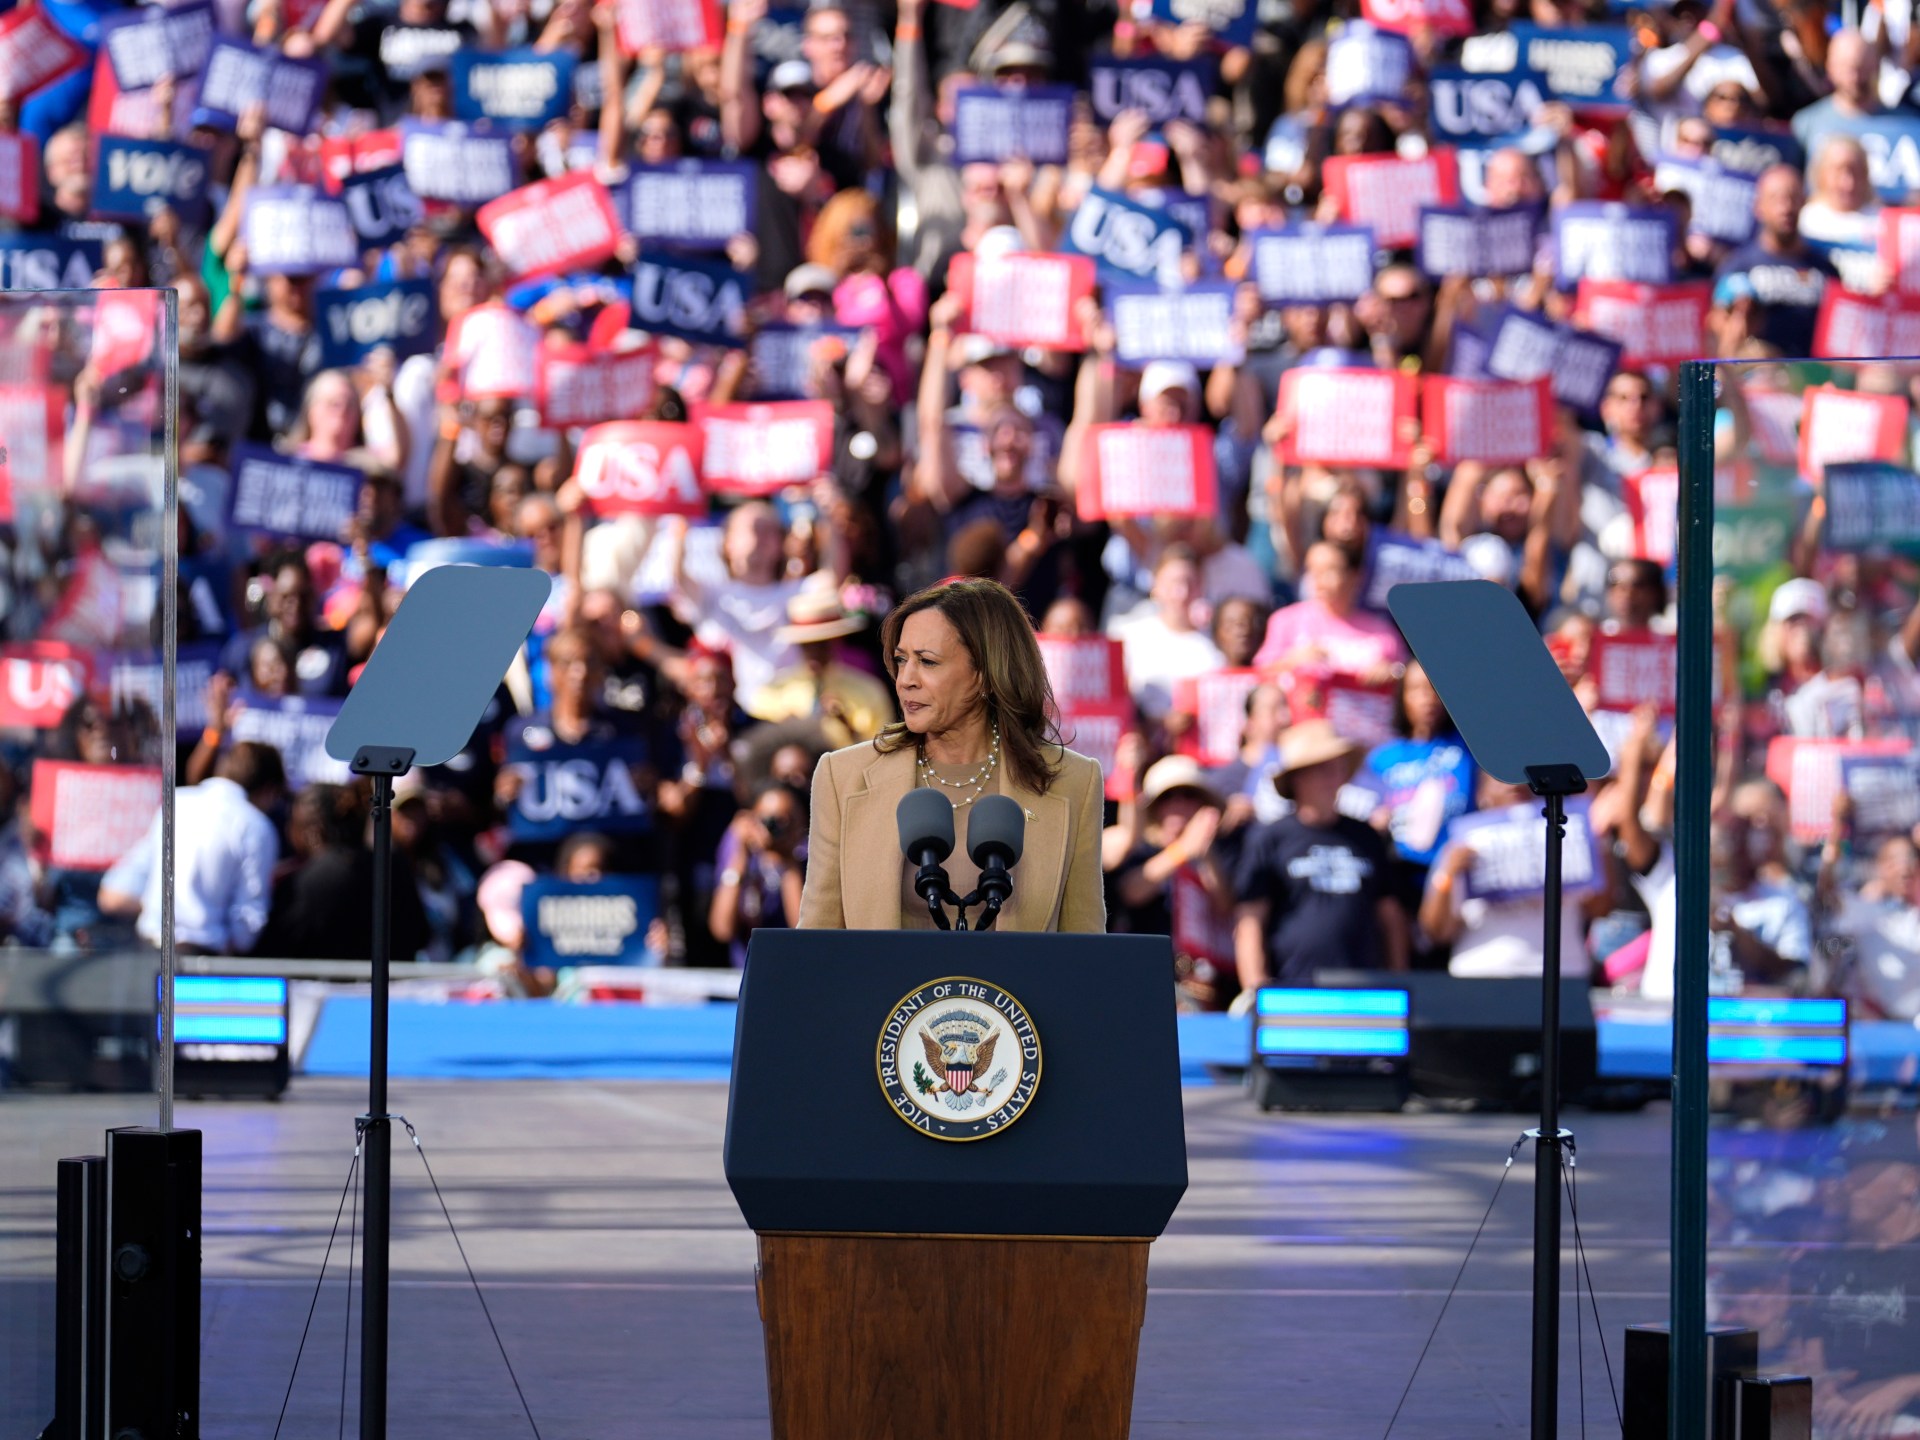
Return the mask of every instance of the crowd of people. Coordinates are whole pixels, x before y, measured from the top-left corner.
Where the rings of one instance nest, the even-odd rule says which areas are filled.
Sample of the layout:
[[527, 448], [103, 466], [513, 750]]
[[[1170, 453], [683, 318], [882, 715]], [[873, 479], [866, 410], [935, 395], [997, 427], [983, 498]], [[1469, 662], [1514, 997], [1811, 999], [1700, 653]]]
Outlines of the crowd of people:
[[[1517, 3], [1004, 5], [538, 0], [214, 0], [199, 37], [111, 8], [50, 0], [13, 15], [0, 142], [34, 160], [0, 240], [13, 268], [178, 295], [180, 943], [215, 953], [364, 955], [368, 796], [313, 745], [414, 578], [438, 562], [534, 565], [554, 576], [551, 602], [467, 749], [398, 786], [399, 954], [485, 960], [504, 993], [550, 994], [580, 954], [675, 966], [739, 966], [753, 931], [797, 918], [814, 763], [897, 716], [877, 626], [892, 600], [951, 574], [997, 577], [1024, 600], [1045, 645], [1067, 736], [1106, 767], [1109, 927], [1174, 935], [1182, 1005], [1221, 1010], [1265, 977], [1305, 982], [1321, 967], [1539, 973], [1538, 802], [1478, 770], [1384, 606], [1392, 579], [1482, 576], [1513, 589], [1611, 748], [1616, 772], [1576, 804], [1561, 952], [1568, 976], [1657, 998], [1672, 994], [1674, 510], [1680, 356], [1728, 358], [1714, 432], [1727, 534], [1780, 517], [1758, 545], [1728, 546], [1716, 587], [1715, 987], [1847, 994], [1865, 1014], [1920, 1013], [1920, 880], [1904, 755], [1920, 705], [1913, 535], [1838, 537], [1823, 466], [1905, 497], [1915, 369], [1786, 365], [1845, 334], [1899, 336], [1902, 201], [1920, 188], [1919, 30], [1892, 6]], [[78, 341], [18, 294], [6, 306], [11, 403], [46, 385], [45, 445], [12, 444], [14, 643], [123, 654], [151, 643], [151, 596], [90, 627], [120, 534], [158, 444], [159, 364], [104, 297]], [[158, 933], [155, 846], [60, 864], [38, 763], [150, 764], [160, 743], [155, 699], [102, 660], [59, 724], [16, 734], [3, 908], [18, 944], [103, 945]], [[621, 892], [635, 901], [613, 947], [540, 947], [533, 896]], [[1816, 420], [1814, 392], [1888, 410]]]

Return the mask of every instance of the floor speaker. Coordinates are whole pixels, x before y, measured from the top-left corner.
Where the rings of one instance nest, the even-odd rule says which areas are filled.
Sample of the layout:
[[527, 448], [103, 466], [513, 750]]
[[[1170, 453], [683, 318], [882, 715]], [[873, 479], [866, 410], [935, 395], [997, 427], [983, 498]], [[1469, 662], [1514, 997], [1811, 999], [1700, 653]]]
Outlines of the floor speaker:
[[1813, 1429], [1813, 1383], [1810, 1377], [1794, 1375], [1765, 1375], [1738, 1379], [1735, 1383], [1732, 1440], [1811, 1440]]
[[[1623, 1363], [1622, 1440], [1668, 1440], [1669, 1380], [1669, 1328], [1665, 1323], [1631, 1326], [1627, 1328]], [[1758, 1334], [1754, 1331], [1733, 1326], [1709, 1326], [1707, 1333], [1709, 1389], [1709, 1425], [1706, 1440], [1736, 1440], [1733, 1425], [1736, 1384], [1755, 1375], [1758, 1363]]]
[[111, 1440], [197, 1440], [199, 1434], [201, 1215], [201, 1132], [130, 1127], [106, 1131], [106, 1409], [104, 1433]]
[[49, 1440], [91, 1440], [100, 1434], [104, 1400], [105, 1298], [105, 1159], [102, 1155], [62, 1158], [57, 1164], [56, 1231], [55, 1418], [45, 1433]]

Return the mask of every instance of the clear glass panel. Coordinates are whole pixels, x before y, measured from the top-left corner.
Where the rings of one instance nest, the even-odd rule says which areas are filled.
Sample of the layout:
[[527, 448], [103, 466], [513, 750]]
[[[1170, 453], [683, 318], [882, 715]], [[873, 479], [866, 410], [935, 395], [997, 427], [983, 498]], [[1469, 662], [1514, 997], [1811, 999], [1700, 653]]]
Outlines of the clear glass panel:
[[163, 711], [163, 655], [174, 608], [162, 579], [177, 552], [171, 412], [178, 360], [171, 295], [157, 290], [0, 293], [0, 1196], [0, 1434], [35, 1434], [53, 1415], [55, 1180], [59, 1157], [101, 1152], [105, 1127], [155, 1123], [156, 1007], [162, 917], [113, 903], [116, 882], [138, 896], [158, 896], [159, 855], [150, 888], [119, 862], [155, 847], [175, 754]]
[[1693, 587], [1682, 604], [1713, 604], [1717, 698], [1710, 842], [1707, 1034], [1682, 1040], [1705, 1048], [1711, 1081], [1707, 1182], [1709, 1319], [1757, 1331], [1762, 1370], [1813, 1374], [1822, 1434], [1920, 1435], [1920, 1153], [1912, 1104], [1920, 1068], [1920, 870], [1914, 854], [1920, 807], [1913, 743], [1920, 730], [1920, 477], [1912, 469], [1920, 361], [1769, 361], [1720, 367], [1712, 427], [1717, 466], [1712, 597]]

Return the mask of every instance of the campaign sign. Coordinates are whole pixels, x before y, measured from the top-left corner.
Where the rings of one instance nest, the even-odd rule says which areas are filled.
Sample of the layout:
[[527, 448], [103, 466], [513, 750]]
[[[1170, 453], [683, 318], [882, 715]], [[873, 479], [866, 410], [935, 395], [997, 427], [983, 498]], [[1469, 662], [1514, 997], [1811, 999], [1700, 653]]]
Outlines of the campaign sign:
[[568, 745], [541, 733], [550, 742], [543, 748], [533, 749], [525, 732], [508, 742], [504, 766], [520, 775], [521, 785], [507, 818], [513, 839], [522, 842], [558, 842], [576, 830], [591, 830], [614, 835], [645, 834], [653, 828], [651, 801], [643, 795], [634, 768], [647, 762], [646, 744], [637, 737]]
[[1635, 48], [1632, 33], [1626, 26], [1584, 25], [1574, 28], [1545, 27], [1529, 22], [1513, 22], [1503, 31], [1471, 36], [1462, 46], [1461, 63], [1466, 70], [1483, 74], [1507, 74], [1522, 70], [1540, 76], [1547, 100], [1565, 102], [1578, 111], [1623, 108], [1627, 100], [1616, 93], [1617, 78], [1633, 59]]
[[1474, 278], [1520, 275], [1531, 272], [1540, 217], [1537, 206], [1519, 206], [1492, 210], [1461, 206], [1421, 206], [1417, 216], [1416, 263], [1423, 272], [1436, 279], [1456, 276]]
[[1109, 282], [1103, 286], [1117, 341], [1116, 357], [1121, 365], [1139, 367], [1157, 359], [1185, 360], [1205, 369], [1221, 363], [1239, 363], [1244, 357], [1244, 346], [1232, 339], [1231, 328], [1237, 285], [1229, 281], [1211, 281], [1167, 292], [1149, 284]]
[[1760, 388], [1749, 375], [1742, 386], [1751, 423], [1754, 457], [1768, 465], [1782, 467], [1797, 467], [1799, 448], [1799, 427], [1803, 411], [1803, 398], [1801, 393], [1788, 389]]
[[948, 287], [968, 297], [964, 330], [1019, 348], [1034, 346], [1067, 350], [1084, 350], [1085, 342], [1074, 313], [1078, 302], [1092, 294], [1095, 284], [1096, 263], [1085, 256], [1044, 253], [1012, 253], [979, 263], [970, 253], [961, 252], [949, 263]]
[[1480, 576], [1467, 559], [1436, 540], [1422, 539], [1375, 527], [1369, 535], [1366, 578], [1362, 593], [1362, 604], [1369, 609], [1386, 612], [1388, 594], [1396, 584], [1475, 579]]
[[1115, 638], [1102, 635], [1068, 637], [1038, 634], [1037, 639], [1055, 703], [1061, 707], [1100, 705], [1127, 701], [1129, 693], [1125, 675], [1123, 642]]
[[1882, 461], [1898, 464], [1905, 463], [1909, 405], [1905, 397], [1862, 393], [1831, 386], [1811, 386], [1803, 392], [1798, 458], [1801, 476], [1818, 485], [1827, 466], [1857, 461]]
[[162, 804], [162, 774], [157, 767], [86, 764], [36, 759], [31, 772], [30, 814], [35, 830], [49, 842], [47, 864], [53, 868], [88, 871], [106, 871], [144, 838]]
[[538, 51], [527, 46], [489, 54], [462, 46], [450, 56], [450, 78], [455, 117], [465, 121], [486, 121], [507, 130], [536, 131], [566, 115], [571, 102], [571, 88], [577, 57], [566, 51]]
[[1622, 345], [1621, 365], [1632, 368], [1673, 365], [1703, 355], [1706, 319], [1711, 305], [1711, 282], [1664, 285], [1581, 279], [1576, 295], [1574, 323]]
[[1296, 367], [1282, 374], [1278, 410], [1290, 421], [1280, 444], [1280, 460], [1286, 465], [1315, 464], [1403, 469], [1409, 461], [1411, 427], [1418, 408], [1418, 378], [1397, 371]]
[[636, 56], [649, 49], [680, 51], [705, 48], [719, 51], [724, 37], [718, 0], [616, 0], [616, 31], [619, 47], [626, 56]]
[[328, 196], [312, 185], [256, 187], [247, 193], [242, 232], [251, 271], [260, 274], [308, 275], [356, 265], [360, 259], [359, 244], [344, 203]]
[[622, 420], [593, 426], [581, 439], [572, 476], [591, 512], [597, 517], [618, 514], [701, 516], [710, 506], [700, 478], [702, 451], [701, 427], [688, 423]]
[[1831, 829], [1833, 802], [1842, 784], [1842, 766], [1848, 758], [1872, 756], [1905, 756], [1912, 751], [1912, 741], [1904, 737], [1864, 740], [1809, 738], [1781, 735], [1768, 742], [1764, 773], [1788, 796], [1790, 825], [1795, 838], [1803, 842], [1820, 840]]
[[449, 327], [444, 348], [444, 361], [455, 382], [452, 392], [443, 398], [489, 399], [530, 397], [538, 383], [536, 354], [540, 333], [523, 317], [500, 302], [492, 302], [468, 311], [455, 319]]
[[[174, 679], [176, 730], [180, 736], [198, 736], [208, 724], [205, 700], [206, 690], [219, 663], [222, 641], [180, 643], [176, 648]], [[162, 698], [168, 679], [162, 656], [157, 651], [121, 652], [107, 660], [109, 702], [117, 710], [137, 702], [146, 704], [156, 717], [162, 712]]]
[[97, 141], [95, 179], [92, 194], [92, 214], [100, 218], [144, 222], [162, 208], [170, 208], [191, 228], [204, 224], [210, 213], [207, 192], [212, 153], [200, 146], [106, 134]]
[[1610, 634], [1598, 631], [1592, 638], [1587, 673], [1597, 684], [1599, 708], [1627, 713], [1651, 703], [1664, 718], [1674, 716], [1677, 694], [1677, 638], [1669, 634], [1639, 631]]
[[1622, 493], [1632, 524], [1633, 556], [1655, 561], [1664, 567], [1675, 559], [1678, 528], [1679, 473], [1672, 465], [1643, 470], [1623, 478]]
[[1337, 108], [1358, 102], [1404, 103], [1408, 85], [1419, 75], [1419, 64], [1412, 44], [1405, 36], [1384, 31], [1364, 22], [1350, 22], [1341, 27], [1328, 46], [1326, 61], [1326, 86], [1328, 103]]
[[1265, 672], [1249, 667], [1223, 669], [1174, 681], [1173, 710], [1194, 717], [1193, 736], [1195, 757], [1205, 766], [1222, 766], [1237, 760], [1246, 725], [1248, 697], [1255, 688], [1271, 679]]
[[1078, 513], [1081, 520], [1160, 516], [1214, 516], [1219, 512], [1212, 429], [1206, 426], [1148, 426], [1142, 423], [1117, 423], [1090, 426], [1086, 441], [1090, 461], [1076, 493]]
[[0, 135], [0, 217], [31, 225], [38, 219], [40, 174], [39, 151], [35, 137], [24, 134]]
[[340, 185], [339, 194], [348, 211], [350, 222], [364, 247], [383, 249], [399, 241], [425, 217], [425, 205], [408, 185], [404, 169], [395, 165], [349, 176]]
[[[1455, 817], [1449, 827], [1449, 845], [1463, 845], [1473, 850], [1475, 858], [1464, 879], [1464, 895], [1496, 903], [1540, 898], [1545, 892], [1546, 824], [1539, 804], [1524, 803], [1489, 811], [1478, 811]], [[1562, 844], [1563, 894], [1579, 894], [1598, 887], [1602, 877], [1600, 850], [1589, 822], [1589, 800], [1574, 796], [1565, 805], [1567, 826]]]
[[333, 759], [325, 749], [326, 737], [342, 707], [342, 700], [296, 696], [271, 697], [243, 691], [238, 701], [231, 735], [237, 741], [253, 741], [271, 745], [279, 751], [286, 770], [289, 789], [297, 791], [313, 783], [350, 784], [353, 778], [348, 763]]
[[551, 428], [567, 428], [624, 419], [641, 413], [652, 403], [657, 352], [652, 346], [626, 351], [601, 351], [582, 346], [555, 347], [549, 344], [538, 351], [535, 399], [543, 420]]
[[670, 165], [634, 167], [624, 187], [621, 208], [627, 232], [643, 241], [663, 241], [700, 249], [723, 249], [733, 237], [755, 230], [758, 168], [749, 164], [685, 159]]
[[373, 351], [383, 348], [391, 350], [396, 361], [433, 350], [438, 320], [436, 287], [429, 278], [367, 285], [352, 289], [324, 289], [314, 295], [315, 319], [321, 346], [321, 365], [325, 368], [351, 368], [360, 365]]
[[1920, 474], [1896, 465], [1858, 462], [1827, 464], [1824, 477], [1825, 515], [1823, 542], [1827, 549], [1841, 551], [1899, 551], [1910, 553], [1920, 550]]
[[1920, 295], [1920, 207], [1889, 207], [1881, 210], [1878, 237], [1878, 253], [1886, 273], [1892, 277], [1894, 288], [1903, 295]]
[[1422, 388], [1422, 428], [1443, 464], [1471, 460], [1492, 464], [1516, 464], [1550, 454], [1554, 443], [1554, 401], [1550, 383], [1543, 377], [1530, 382], [1470, 381], [1444, 377], [1426, 377]]
[[1501, 310], [1490, 338], [1485, 370], [1490, 378], [1522, 381], [1548, 376], [1555, 400], [1585, 414], [1597, 414], [1607, 384], [1619, 367], [1622, 348], [1617, 342], [1546, 320], [1536, 313], [1506, 307]]
[[1061, 732], [1065, 743], [1077, 751], [1095, 760], [1105, 778], [1104, 790], [1106, 798], [1118, 801], [1132, 799], [1139, 776], [1120, 768], [1117, 757], [1121, 738], [1136, 728], [1136, 718], [1131, 698], [1096, 704], [1060, 705]]
[[644, 331], [675, 336], [697, 343], [741, 348], [746, 342], [745, 308], [752, 289], [752, 277], [725, 264], [649, 252], [636, 263], [633, 274], [632, 325]]
[[1153, 0], [1151, 12], [1153, 18], [1177, 25], [1197, 22], [1206, 26], [1220, 41], [1229, 46], [1248, 46], [1256, 29], [1258, 7], [1257, 0]]
[[268, 534], [319, 540], [339, 540], [347, 523], [355, 516], [364, 473], [355, 468], [283, 454], [261, 445], [235, 445], [232, 456], [233, 484], [229, 516], [233, 527]]
[[22, 5], [0, 17], [0, 77], [4, 77], [7, 94], [16, 104], [86, 66], [90, 57], [89, 51], [64, 31], [40, 7]]
[[1473, 34], [1476, 27], [1471, 5], [1465, 0], [1362, 0], [1361, 11], [1362, 17], [1379, 29], [1408, 35], [1425, 33], [1437, 36], [1461, 37]]
[[1162, 59], [1121, 60], [1106, 56], [1094, 58], [1089, 67], [1089, 91], [1095, 118], [1104, 124], [1112, 121], [1123, 109], [1142, 110], [1156, 128], [1172, 121], [1186, 121], [1199, 125], [1205, 123], [1207, 99], [1213, 92], [1217, 77], [1217, 64], [1211, 56], [1199, 56], [1184, 62]]
[[1112, 192], [1094, 188], [1089, 190], [1071, 216], [1061, 243], [1063, 250], [1092, 258], [1104, 277], [1153, 279], [1164, 285], [1177, 284], [1181, 277], [1181, 258], [1192, 236], [1164, 210], [1149, 207]]
[[1690, 232], [1733, 246], [1745, 245], [1753, 236], [1757, 222], [1753, 211], [1758, 176], [1728, 169], [1717, 160], [1663, 157], [1655, 168], [1654, 186], [1661, 193], [1680, 191], [1691, 199]]
[[621, 241], [620, 225], [606, 187], [591, 172], [574, 172], [561, 178], [539, 181], [488, 202], [477, 211], [476, 223], [511, 272], [526, 277], [591, 269], [615, 255]]
[[1852, 118], [1844, 123], [1843, 132], [1859, 141], [1866, 154], [1870, 180], [1881, 200], [1898, 204], [1920, 188], [1920, 117], [1908, 110], [1889, 110], [1873, 116]]
[[829, 401], [805, 401], [695, 406], [694, 417], [702, 436], [702, 476], [715, 493], [763, 496], [795, 484], [808, 485], [832, 469], [835, 415]]
[[1436, 135], [1458, 145], [1476, 145], [1507, 140], [1528, 131], [1546, 100], [1542, 78], [1524, 70], [1499, 75], [1479, 74], [1455, 66], [1434, 68], [1430, 80], [1432, 121]]
[[810, 398], [816, 346], [824, 345], [845, 354], [857, 342], [860, 332], [853, 328], [827, 324], [802, 326], [781, 322], [764, 324], [756, 328], [750, 346], [750, 368], [754, 399], [770, 401]]
[[1458, 199], [1458, 173], [1452, 150], [1438, 149], [1414, 161], [1390, 155], [1331, 156], [1323, 164], [1324, 191], [1336, 202], [1341, 220], [1370, 227], [1378, 247], [1390, 249], [1412, 246], [1419, 237], [1419, 212], [1422, 206], [1451, 205]]
[[1279, 229], [1253, 231], [1248, 238], [1251, 254], [1250, 274], [1263, 301], [1271, 305], [1341, 303], [1353, 301], [1372, 288], [1375, 244], [1372, 231], [1365, 227], [1302, 224]]
[[58, 726], [73, 703], [88, 692], [93, 662], [85, 649], [56, 642], [19, 642], [0, 647], [0, 728], [52, 729]]
[[955, 92], [952, 129], [954, 164], [997, 163], [1010, 158], [1024, 158], [1036, 164], [1064, 164], [1068, 157], [1068, 135], [1075, 92], [1070, 85], [1039, 85], [1020, 88], [968, 87]]
[[1816, 357], [1847, 358], [1920, 354], [1920, 295], [1891, 292], [1877, 296], [1860, 295], [1833, 283], [1825, 287], [1817, 317], [1811, 353]]
[[211, 0], [196, 0], [192, 3], [169, 6], [154, 5], [101, 21], [100, 42], [112, 68], [114, 81], [121, 91], [145, 90], [163, 79], [197, 75], [206, 65], [217, 27]]
[[1839, 782], [1851, 802], [1853, 832], [1856, 838], [1865, 841], [1908, 835], [1920, 821], [1920, 765], [1912, 754], [1871, 756], [1843, 755], [1839, 763]]
[[441, 201], [467, 207], [478, 206], [510, 193], [518, 185], [520, 172], [511, 136], [504, 134], [474, 134], [455, 124], [407, 121], [401, 127], [402, 162], [408, 187], [421, 199]]
[[403, 150], [401, 133], [396, 128], [362, 133], [351, 137], [327, 136], [320, 139], [318, 147], [322, 182], [330, 192], [339, 193], [342, 184], [352, 176], [380, 171], [401, 165]]
[[1676, 241], [1674, 215], [1664, 207], [1630, 206], [1612, 202], [1576, 201], [1555, 209], [1553, 219], [1557, 283], [1561, 289], [1573, 289], [1581, 280], [1641, 282], [1664, 286], [1672, 281], [1672, 258]]
[[536, 877], [523, 888], [521, 899], [525, 941], [523, 960], [528, 966], [556, 968], [587, 965], [639, 966], [649, 963], [645, 943], [646, 931], [658, 912], [658, 881], [654, 876], [620, 875], [589, 882], [568, 881], [548, 876]]
[[260, 49], [231, 38], [216, 37], [208, 53], [194, 123], [218, 130], [234, 131], [240, 115], [256, 104], [264, 107], [267, 125], [300, 136], [310, 132], [326, 85], [326, 67], [318, 62], [294, 59], [276, 49]]

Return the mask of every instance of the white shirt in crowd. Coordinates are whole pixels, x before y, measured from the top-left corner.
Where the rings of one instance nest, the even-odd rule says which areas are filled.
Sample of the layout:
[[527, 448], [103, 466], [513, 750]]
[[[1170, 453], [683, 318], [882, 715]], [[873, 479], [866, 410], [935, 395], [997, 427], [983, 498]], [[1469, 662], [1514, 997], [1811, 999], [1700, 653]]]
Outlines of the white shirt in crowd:
[[[244, 953], [250, 950], [268, 918], [273, 870], [278, 858], [278, 838], [272, 821], [250, 802], [244, 789], [232, 780], [214, 776], [194, 786], [179, 788], [175, 800], [175, 942], [223, 953]], [[160, 815], [141, 841], [102, 878], [101, 890], [141, 898], [138, 934], [156, 947], [161, 941]]]
[[787, 605], [807, 582], [803, 580], [785, 580], [762, 585], [730, 579], [702, 583], [688, 575], [675, 608], [684, 623], [690, 623], [702, 644], [731, 652], [736, 695], [751, 696], [773, 680], [777, 673], [799, 662], [798, 648], [777, 639], [775, 633], [788, 623]]
[[1200, 630], [1174, 631], [1149, 604], [1138, 613], [1119, 620], [1110, 627], [1110, 633], [1123, 643], [1127, 685], [1143, 715], [1150, 720], [1162, 718], [1172, 706], [1174, 682], [1210, 673], [1225, 667], [1225, 658], [1206, 633]]

